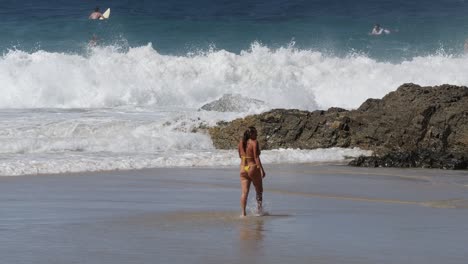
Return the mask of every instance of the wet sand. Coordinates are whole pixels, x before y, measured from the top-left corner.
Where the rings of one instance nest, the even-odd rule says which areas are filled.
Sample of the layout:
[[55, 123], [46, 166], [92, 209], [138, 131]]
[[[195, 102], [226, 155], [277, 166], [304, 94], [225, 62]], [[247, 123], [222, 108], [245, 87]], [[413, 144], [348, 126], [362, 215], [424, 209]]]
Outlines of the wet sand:
[[249, 198], [250, 216], [240, 218], [238, 168], [173, 168], [97, 173], [0, 177], [0, 263], [106, 263], [369, 263], [467, 263], [468, 227], [468, 172], [418, 169], [382, 169], [356, 168], [338, 165], [269, 165], [265, 182], [265, 204], [268, 215], [260, 217], [252, 215], [255, 205], [253, 192]]

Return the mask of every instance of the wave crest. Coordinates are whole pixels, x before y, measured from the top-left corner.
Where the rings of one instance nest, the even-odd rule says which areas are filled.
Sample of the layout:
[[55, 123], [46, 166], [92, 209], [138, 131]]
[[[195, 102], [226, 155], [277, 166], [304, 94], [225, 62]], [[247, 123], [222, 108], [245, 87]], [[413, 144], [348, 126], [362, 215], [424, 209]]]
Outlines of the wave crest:
[[124, 50], [111, 46], [93, 48], [85, 55], [39, 51], [29, 53], [19, 50], [12, 50], [0, 57], [0, 108], [95, 108], [123, 106], [180, 106], [197, 108], [222, 96], [227, 93], [239, 94], [267, 102], [271, 107], [294, 108], [309, 110], [334, 106], [346, 108], [356, 108], [367, 98], [379, 98], [403, 83], [410, 82], [426, 85], [437, 85], [445, 83], [464, 85], [468, 84], [468, 56], [456, 57], [438, 54], [415, 58], [399, 63], [380, 62], [361, 54], [351, 54], [343, 58], [324, 54], [317, 51], [296, 49], [293, 44], [277, 49], [272, 49], [258, 43], [253, 43], [250, 49], [237, 54], [222, 50], [211, 49], [205, 52], [193, 53], [184, 56], [164, 55], [155, 50], [151, 44]]

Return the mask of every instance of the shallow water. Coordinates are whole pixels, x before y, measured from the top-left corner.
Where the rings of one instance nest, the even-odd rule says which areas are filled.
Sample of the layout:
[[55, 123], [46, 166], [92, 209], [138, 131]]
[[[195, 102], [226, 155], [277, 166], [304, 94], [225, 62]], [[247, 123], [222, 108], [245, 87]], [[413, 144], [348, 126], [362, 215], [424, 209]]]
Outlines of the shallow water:
[[250, 195], [249, 216], [241, 219], [238, 206], [239, 188], [237, 169], [227, 168], [171, 168], [85, 174], [0, 177], [0, 253], [3, 263], [234, 263], [466, 263], [466, 245], [468, 241], [468, 173], [464, 171], [353, 168], [333, 165], [284, 165], [268, 167], [265, 182], [265, 204], [268, 215], [261, 217], [253, 216], [254, 201]]

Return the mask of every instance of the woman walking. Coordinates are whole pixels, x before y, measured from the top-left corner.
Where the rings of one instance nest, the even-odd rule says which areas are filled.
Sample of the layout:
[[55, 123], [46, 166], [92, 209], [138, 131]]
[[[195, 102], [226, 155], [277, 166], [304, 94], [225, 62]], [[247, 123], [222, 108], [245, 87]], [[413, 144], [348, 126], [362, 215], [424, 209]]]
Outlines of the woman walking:
[[257, 208], [259, 214], [262, 214], [263, 188], [262, 180], [266, 175], [260, 159], [260, 148], [257, 139], [257, 130], [253, 127], [249, 127], [244, 133], [243, 137], [238, 146], [239, 157], [241, 158], [240, 174], [241, 188], [242, 191], [240, 201], [242, 211], [240, 216], [246, 216], [246, 208], [247, 200], [251, 183], [253, 183], [256, 192]]

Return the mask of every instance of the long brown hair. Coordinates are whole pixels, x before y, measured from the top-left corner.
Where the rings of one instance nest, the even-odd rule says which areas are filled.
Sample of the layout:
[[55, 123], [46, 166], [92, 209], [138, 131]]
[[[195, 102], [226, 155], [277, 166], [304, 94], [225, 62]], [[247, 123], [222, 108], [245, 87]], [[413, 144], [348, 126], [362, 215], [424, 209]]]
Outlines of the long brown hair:
[[248, 139], [250, 139], [252, 134], [257, 131], [255, 127], [251, 126], [244, 132], [242, 140], [242, 147], [244, 151], [245, 153], [246, 151], [246, 150]]

